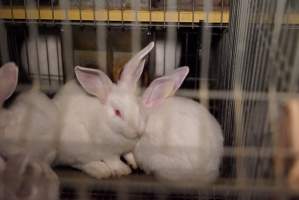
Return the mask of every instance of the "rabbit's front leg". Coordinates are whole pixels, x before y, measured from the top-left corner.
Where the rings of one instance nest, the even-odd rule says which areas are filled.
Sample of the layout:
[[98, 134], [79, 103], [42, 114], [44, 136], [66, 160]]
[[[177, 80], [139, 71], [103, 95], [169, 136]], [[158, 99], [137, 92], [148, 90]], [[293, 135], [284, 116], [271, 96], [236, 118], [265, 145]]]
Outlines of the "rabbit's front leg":
[[108, 159], [104, 161], [111, 170], [112, 172], [112, 176], [114, 176], [118, 177], [130, 174], [132, 172], [130, 167], [121, 161], [119, 157], [114, 157], [109, 159]]
[[98, 179], [100, 179], [107, 178], [112, 176], [112, 172], [110, 168], [102, 161], [94, 161], [89, 163], [75, 166], [77, 168], [83, 171], [89, 175]]
[[137, 169], [137, 167], [138, 167], [134, 156], [132, 152], [130, 152], [126, 154], [125, 153], [124, 158], [127, 162], [133, 169]]

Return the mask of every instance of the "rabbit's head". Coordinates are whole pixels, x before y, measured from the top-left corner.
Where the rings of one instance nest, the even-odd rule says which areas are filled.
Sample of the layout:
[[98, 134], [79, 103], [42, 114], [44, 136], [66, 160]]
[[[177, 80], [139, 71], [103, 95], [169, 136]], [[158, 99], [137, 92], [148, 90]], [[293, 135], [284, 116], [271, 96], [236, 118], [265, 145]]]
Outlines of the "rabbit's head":
[[6, 100], [12, 95], [16, 88], [18, 80], [18, 69], [16, 65], [14, 63], [10, 62], [5, 64], [0, 68], [0, 135], [3, 130], [4, 126], [8, 123], [7, 121], [9, 120], [8, 113], [4, 108], [3, 110], [3, 105], [5, 101]]
[[166, 98], [173, 96], [178, 89], [179, 89], [189, 72], [189, 67], [185, 66], [186, 67], [181, 67], [177, 69], [172, 73], [171, 74], [160, 77], [152, 81], [148, 88], [147, 88], [143, 94], [142, 99], [142, 107], [146, 109], [155, 107], [156, 106], [163, 102]]
[[112, 130], [116, 133], [122, 134], [126, 139], [134, 139], [138, 138], [140, 133], [143, 128], [143, 120], [139, 120], [143, 116], [140, 111], [139, 102], [137, 95], [137, 84], [144, 67], [146, 55], [151, 51], [154, 46], [154, 42], [152, 42], [139, 52], [131, 59], [128, 61], [123, 70], [119, 81], [115, 85], [105, 73], [99, 70], [85, 68], [77, 66], [75, 69], [75, 73], [78, 80], [85, 91], [91, 95], [96, 96], [105, 107], [108, 117], [108, 123]]

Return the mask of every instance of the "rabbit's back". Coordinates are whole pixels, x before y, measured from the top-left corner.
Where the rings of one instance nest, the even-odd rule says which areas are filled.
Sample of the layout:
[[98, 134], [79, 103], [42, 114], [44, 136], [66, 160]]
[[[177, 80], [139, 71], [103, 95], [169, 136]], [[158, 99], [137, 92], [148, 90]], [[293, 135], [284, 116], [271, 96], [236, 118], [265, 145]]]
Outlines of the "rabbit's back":
[[[142, 160], [141, 165], [145, 164], [144, 168], [149, 171], [152, 171], [162, 178], [175, 180], [184, 178], [189, 179], [199, 179], [202, 181], [208, 181], [215, 178], [218, 173], [218, 169], [223, 149], [223, 138], [221, 128], [215, 118], [211, 115], [207, 109], [200, 104], [192, 100], [180, 97], [172, 97], [167, 99], [161, 104], [148, 110], [148, 119], [144, 135], [138, 144], [135, 151], [137, 160]], [[156, 160], [160, 155], [162, 160]], [[145, 161], [145, 154], [149, 159]]]
[[49, 162], [55, 158], [53, 158], [55, 151], [55, 145], [57, 137], [57, 123], [58, 117], [57, 109], [53, 102], [45, 95], [37, 91], [31, 90], [21, 94], [9, 109], [7, 123], [3, 133], [1, 136], [1, 153], [7, 156], [26, 152], [30, 153], [34, 157], [43, 158], [48, 156], [44, 155], [54, 154], [49, 157]]

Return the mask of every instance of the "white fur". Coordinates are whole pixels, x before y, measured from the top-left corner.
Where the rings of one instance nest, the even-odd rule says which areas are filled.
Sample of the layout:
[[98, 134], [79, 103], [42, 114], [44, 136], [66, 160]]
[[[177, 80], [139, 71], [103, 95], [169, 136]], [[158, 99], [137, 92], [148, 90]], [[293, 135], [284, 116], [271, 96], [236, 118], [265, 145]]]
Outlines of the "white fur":
[[[0, 152], [2, 156], [7, 157], [21, 153], [27, 153], [30, 157], [46, 161], [50, 163], [54, 158], [56, 150], [55, 147], [55, 141], [57, 138], [57, 117], [58, 111], [55, 105], [47, 96], [36, 90], [38, 88], [34, 88], [29, 91], [25, 92], [18, 96], [13, 104], [7, 109], [3, 108], [1, 104], [0, 113]], [[0, 70], [0, 75], [3, 87], [0, 88], [0, 103], [2, 104], [14, 91], [17, 83], [18, 71], [14, 63], [6, 63]]]
[[0, 171], [1, 180], [0, 181], [0, 199], [19, 200], [37, 200], [41, 199], [48, 200], [54, 200], [58, 199], [59, 191], [59, 183], [58, 179], [56, 175], [51, 169], [47, 163], [30, 160], [26, 154], [20, 154], [9, 158], [6, 164], [6, 168], [2, 171]]
[[[200, 104], [192, 100], [181, 97], [169, 97], [180, 85], [188, 72], [187, 67], [176, 70], [177, 74], [182, 73], [178, 76], [172, 76], [156, 79], [155, 83], [148, 88], [143, 97], [149, 98], [141, 104], [146, 121], [142, 136], [136, 145], [134, 153], [138, 166], [147, 172], [155, 175], [159, 178], [172, 181], [195, 181], [198, 183], [205, 183], [213, 181], [217, 178], [223, 150], [223, 137], [220, 125], [207, 109]], [[155, 94], [150, 97], [150, 93]], [[159, 98], [162, 98], [162, 102]]]
[[8, 157], [15, 154], [26, 152], [36, 159], [47, 159], [49, 163], [53, 161], [56, 150], [55, 144], [55, 140], [57, 137], [57, 130], [56, 132], [57, 124], [57, 108], [50, 99], [43, 94], [33, 90], [31, 90], [20, 95], [9, 109], [0, 108], [0, 151], [3, 156]]
[[[30, 200], [39, 199], [42, 194], [44, 199], [55, 199], [49, 198], [54, 190], [58, 191], [58, 180], [56, 175], [50, 167], [51, 164], [55, 158], [57, 141], [57, 127], [58, 111], [54, 103], [48, 97], [37, 90], [38, 88], [34, 87], [29, 91], [25, 92], [18, 96], [14, 103], [7, 109], [2, 107], [3, 102], [13, 93], [16, 87], [18, 78], [18, 67], [13, 63], [7, 63], [0, 68], [0, 76], [1, 80], [0, 95], [0, 155], [4, 157], [7, 163], [0, 157], [0, 171], [2, 179], [0, 185], [0, 199], [3, 195], [7, 199], [26, 199]], [[35, 179], [35, 176], [25, 175], [25, 167], [22, 167], [24, 162], [27, 167], [27, 163], [32, 163], [36, 168], [40, 168], [40, 172], [44, 173], [42, 177], [46, 177], [50, 179], [51, 184], [41, 188], [43, 182]], [[26, 198], [17, 197], [17, 190], [22, 188], [26, 178], [34, 180], [28, 182], [27, 186], [35, 190], [30, 192], [30, 197]], [[19, 155], [23, 155], [26, 159], [21, 162], [14, 162]], [[45, 191], [42, 191], [45, 187], [50, 189], [49, 196], [45, 195]], [[32, 173], [36, 169], [30, 170]]]
[[[75, 81], [68, 82], [59, 92], [55, 97], [54, 100], [59, 109], [61, 118], [61, 136], [60, 140], [58, 162], [75, 167], [98, 179], [114, 176], [121, 176], [131, 173], [131, 169], [119, 159], [121, 155], [131, 152], [140, 136], [138, 131], [143, 127], [138, 99], [135, 93], [137, 81], [140, 77], [144, 64], [145, 57], [153, 47], [154, 43], [150, 43], [127, 63], [122, 73], [121, 79], [117, 84], [113, 84], [105, 74], [98, 70], [94, 70], [76, 66], [75, 73], [82, 86], [81, 88]], [[115, 109], [119, 110], [122, 114], [122, 119], [115, 115]], [[129, 163], [136, 167], [134, 160], [130, 159], [133, 156], [129, 156]]]
[[[98, 99], [85, 93], [81, 87], [74, 81], [72, 81], [67, 83], [57, 95], [54, 100], [57, 104], [62, 115], [62, 127], [60, 145], [59, 159], [61, 162], [75, 165], [93, 161], [105, 159], [105, 157], [116, 156], [116, 157], [131, 150], [137, 140], [138, 135], [130, 126], [114, 116], [110, 106], [102, 105]], [[124, 105], [128, 116], [134, 115], [139, 112], [138, 107], [131, 105], [136, 100], [132, 99], [132, 96], [125, 94], [120, 94], [116, 91], [110, 98], [113, 100], [108, 103], [114, 104], [123, 107]], [[137, 126], [139, 125], [135, 123], [139, 120], [136, 118], [131, 121]], [[128, 135], [121, 135], [122, 132], [126, 133]], [[116, 86], [114, 89], [119, 90]]]
[[147, 121], [143, 136], [137, 144], [134, 153], [138, 165], [148, 173], [153, 173], [160, 178], [177, 181], [184, 180], [194, 180], [202, 182], [209, 182], [214, 180], [218, 174], [218, 169], [221, 159], [223, 148], [223, 140], [221, 128], [213, 116], [201, 105], [189, 99], [178, 97], [172, 97], [165, 100], [164, 102], [153, 109], [146, 109]]

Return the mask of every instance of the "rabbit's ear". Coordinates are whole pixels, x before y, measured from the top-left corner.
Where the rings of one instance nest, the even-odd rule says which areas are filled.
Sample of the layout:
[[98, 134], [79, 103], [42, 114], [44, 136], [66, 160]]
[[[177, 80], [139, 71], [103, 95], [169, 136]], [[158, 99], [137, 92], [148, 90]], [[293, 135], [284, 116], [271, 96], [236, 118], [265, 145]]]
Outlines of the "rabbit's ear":
[[15, 90], [17, 86], [18, 78], [18, 69], [14, 62], [10, 62], [5, 64], [0, 68], [0, 105], [7, 99], [12, 95]]
[[175, 93], [179, 88], [183, 82], [189, 72], [189, 68], [187, 67], [181, 67], [176, 70], [171, 74], [154, 80], [146, 90], [143, 95], [142, 100], [143, 98], [143, 104], [147, 107], [151, 107], [156, 105], [160, 103], [166, 98], [175, 94]]
[[152, 50], [154, 46], [154, 42], [150, 42], [147, 46], [140, 51], [132, 58], [126, 63], [121, 74], [120, 81], [119, 80], [120, 83], [130, 87], [131, 88], [135, 88], [139, 79], [140, 79], [142, 73], [144, 68], [145, 62], [145, 58], [148, 53]]
[[98, 97], [101, 102], [105, 103], [109, 92], [113, 83], [111, 81], [109, 77], [103, 72], [99, 70], [81, 67], [76, 65], [75, 69], [75, 73], [78, 80], [85, 91], [91, 95]]
[[173, 94], [179, 89], [189, 72], [189, 68], [188, 66], [184, 66], [184, 67], [177, 68], [172, 74], [168, 75], [169, 78], [173, 79], [175, 83], [175, 87], [173, 88], [174, 90], [173, 89]]
[[166, 98], [172, 95], [173, 88], [175, 87], [175, 82], [171, 79], [168, 77], [160, 77], [162, 78], [155, 79], [145, 91], [142, 97], [142, 99], [144, 106], [149, 107], [151, 107], [159, 104]]

